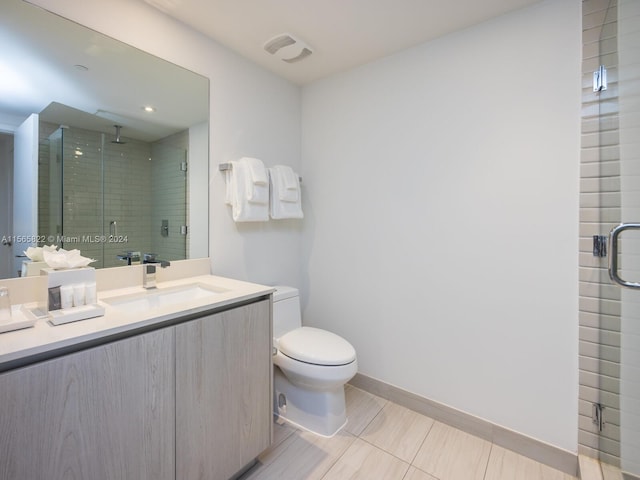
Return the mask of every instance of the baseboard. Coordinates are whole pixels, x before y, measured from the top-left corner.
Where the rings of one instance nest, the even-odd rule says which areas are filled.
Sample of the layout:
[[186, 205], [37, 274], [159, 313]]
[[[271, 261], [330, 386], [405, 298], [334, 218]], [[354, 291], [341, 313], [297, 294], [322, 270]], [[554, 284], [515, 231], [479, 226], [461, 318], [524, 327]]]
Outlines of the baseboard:
[[578, 458], [575, 454], [495, 424], [448, 406], [410, 392], [359, 373], [349, 383], [356, 387], [444, 423], [489, 441], [495, 444], [576, 477], [578, 470]]

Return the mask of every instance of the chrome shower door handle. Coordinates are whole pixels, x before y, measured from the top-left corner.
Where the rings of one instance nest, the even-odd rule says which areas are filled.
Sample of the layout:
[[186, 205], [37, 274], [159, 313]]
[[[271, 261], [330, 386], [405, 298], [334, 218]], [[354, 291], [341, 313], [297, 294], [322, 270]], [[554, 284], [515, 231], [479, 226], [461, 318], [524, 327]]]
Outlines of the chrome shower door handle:
[[621, 224], [611, 230], [609, 237], [609, 258], [608, 269], [611, 280], [616, 283], [627, 288], [640, 289], [640, 283], [630, 282], [621, 278], [618, 273], [618, 238], [620, 234], [626, 230], [640, 230], [640, 224], [628, 223], [630, 224]]

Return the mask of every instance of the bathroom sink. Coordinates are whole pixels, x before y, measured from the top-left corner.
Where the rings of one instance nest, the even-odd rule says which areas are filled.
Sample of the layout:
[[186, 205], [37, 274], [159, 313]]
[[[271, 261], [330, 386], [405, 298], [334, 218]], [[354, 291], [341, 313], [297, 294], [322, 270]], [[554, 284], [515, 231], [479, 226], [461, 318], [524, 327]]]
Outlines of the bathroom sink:
[[208, 299], [213, 299], [226, 290], [216, 289], [207, 285], [199, 284], [190, 284], [182, 286], [150, 289], [144, 292], [113, 297], [102, 299], [103, 302], [113, 307], [129, 312], [142, 312], [165, 307], [175, 306], [195, 300]]

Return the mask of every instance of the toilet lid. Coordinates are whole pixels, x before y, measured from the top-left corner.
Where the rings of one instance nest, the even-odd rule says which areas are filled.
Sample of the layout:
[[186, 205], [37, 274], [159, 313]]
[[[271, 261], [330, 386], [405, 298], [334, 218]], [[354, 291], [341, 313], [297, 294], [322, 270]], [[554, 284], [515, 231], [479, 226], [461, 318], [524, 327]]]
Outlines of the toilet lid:
[[354, 361], [356, 357], [356, 352], [352, 345], [340, 336], [327, 331], [311, 327], [299, 327], [287, 333], [278, 339], [278, 348], [285, 355], [296, 360], [312, 364], [332, 366], [345, 365]]

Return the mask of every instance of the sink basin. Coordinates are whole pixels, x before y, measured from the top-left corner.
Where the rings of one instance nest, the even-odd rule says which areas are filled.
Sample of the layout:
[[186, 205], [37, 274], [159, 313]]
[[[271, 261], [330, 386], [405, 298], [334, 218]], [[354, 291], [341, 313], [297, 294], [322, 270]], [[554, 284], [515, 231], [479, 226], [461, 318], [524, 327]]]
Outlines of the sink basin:
[[225, 291], [201, 284], [191, 284], [175, 287], [150, 289], [144, 292], [102, 299], [103, 302], [113, 307], [129, 312], [142, 312], [154, 309], [172, 306], [177, 306], [194, 300], [207, 299], [212, 299]]

